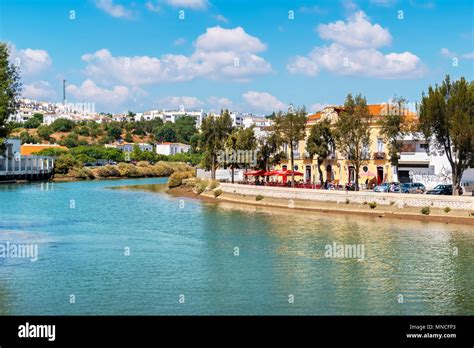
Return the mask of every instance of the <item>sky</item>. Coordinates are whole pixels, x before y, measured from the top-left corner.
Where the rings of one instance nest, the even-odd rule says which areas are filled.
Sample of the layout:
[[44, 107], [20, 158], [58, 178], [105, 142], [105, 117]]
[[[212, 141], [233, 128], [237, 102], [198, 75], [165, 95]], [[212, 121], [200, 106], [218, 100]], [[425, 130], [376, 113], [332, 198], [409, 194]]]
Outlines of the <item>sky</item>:
[[141, 112], [152, 109], [187, 107], [215, 111], [226, 108], [236, 111], [264, 114], [286, 109], [289, 105], [304, 106], [312, 112], [326, 105], [342, 105], [348, 93], [365, 95], [369, 104], [386, 102], [396, 95], [415, 103], [429, 86], [441, 82], [448, 73], [453, 80], [462, 76], [473, 81], [474, 69], [474, 1], [470, 0], [342, 0], [315, 1], [311, 0], [136, 0], [0, 0], [0, 40], [9, 43], [12, 62], [20, 67], [24, 97], [45, 101], [58, 102], [62, 100], [62, 79], [66, 80], [67, 102], [94, 103], [97, 112]]

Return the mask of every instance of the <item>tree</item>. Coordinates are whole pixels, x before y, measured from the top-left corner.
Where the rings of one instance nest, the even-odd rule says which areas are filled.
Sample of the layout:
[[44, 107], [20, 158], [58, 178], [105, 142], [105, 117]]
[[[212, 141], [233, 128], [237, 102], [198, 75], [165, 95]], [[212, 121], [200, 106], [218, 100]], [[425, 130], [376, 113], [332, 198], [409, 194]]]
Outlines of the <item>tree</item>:
[[39, 113], [35, 113], [34, 115], [25, 122], [24, 127], [29, 129], [38, 128], [43, 122], [43, 114]]
[[167, 123], [162, 126], [155, 129], [154, 132], [154, 136], [157, 141], [162, 142], [176, 142], [177, 140], [177, 136], [172, 124], [168, 123]]
[[64, 174], [68, 174], [69, 170], [75, 167], [81, 167], [81, 163], [75, 158], [70, 154], [64, 154], [57, 158], [55, 162], [55, 166], [54, 169], [55, 173]]
[[348, 159], [350, 164], [354, 167], [355, 173], [355, 190], [359, 191], [359, 174], [360, 168], [368, 159], [370, 155], [369, 148], [371, 143], [370, 136], [370, 128], [371, 116], [367, 104], [366, 99], [359, 94], [354, 99], [351, 94], [348, 94], [344, 106], [344, 110], [340, 113], [337, 121], [335, 125], [335, 137], [337, 146], [343, 155]]
[[321, 166], [324, 160], [326, 160], [334, 149], [335, 144], [334, 139], [333, 133], [331, 129], [331, 122], [327, 119], [318, 122], [311, 127], [309, 136], [306, 142], [306, 149], [309, 154], [312, 162], [313, 157], [317, 155], [317, 164], [320, 181], [321, 185], [324, 183], [323, 178], [323, 173], [321, 169]]
[[458, 81], [451, 82], [449, 74], [442, 83], [441, 86], [429, 87], [427, 96], [423, 92], [420, 110], [419, 126], [424, 135], [427, 140], [434, 139], [434, 149], [441, 154], [445, 153], [450, 164], [452, 172], [453, 191], [453, 195], [458, 195], [461, 188], [460, 184], [464, 170], [467, 169], [473, 160], [472, 154], [474, 149], [474, 81], [468, 83], [463, 76]]
[[52, 128], [54, 132], [69, 132], [73, 129], [75, 125], [74, 121], [63, 118], [58, 118], [60, 119], [56, 119], [51, 125], [51, 129]]
[[50, 139], [50, 137], [53, 132], [50, 126], [44, 125], [40, 125], [37, 129], [36, 131], [38, 136], [43, 139], [47, 141], [51, 140]]
[[211, 178], [216, 179], [216, 170], [218, 166], [218, 152], [224, 149], [225, 142], [228, 136], [232, 131], [232, 120], [228, 111], [229, 110], [221, 111], [221, 116], [210, 116], [204, 119], [201, 126], [202, 142], [201, 147], [205, 152], [204, 164], [206, 168], [211, 170]]
[[107, 134], [110, 138], [114, 138], [116, 140], [121, 138], [122, 134], [122, 129], [119, 123], [117, 122], [112, 122], [108, 124], [106, 128]]
[[225, 146], [227, 153], [226, 157], [230, 158], [231, 174], [231, 182], [234, 183], [234, 169], [243, 164], [246, 168], [248, 163], [244, 162], [247, 160], [252, 160], [249, 158], [253, 157], [253, 151], [256, 147], [256, 140], [254, 132], [252, 127], [247, 128], [233, 129], [226, 139]]
[[35, 144], [40, 142], [40, 140], [38, 137], [31, 135], [26, 131], [24, 131], [20, 133], [20, 136], [21, 144]]
[[291, 181], [293, 188], [295, 183], [294, 176], [294, 150], [298, 145], [299, 141], [304, 139], [305, 135], [306, 111], [304, 107], [295, 110], [291, 107], [286, 114], [279, 112], [274, 118], [274, 123], [273, 130], [282, 141], [284, 143], [288, 144], [290, 153], [291, 173]]
[[8, 128], [5, 126], [9, 116], [17, 111], [18, 105], [17, 99], [21, 93], [21, 85], [18, 66], [14, 65], [9, 62], [9, 50], [7, 44], [4, 42], [0, 42], [0, 155], [3, 151], [3, 140], [8, 134]]
[[390, 159], [390, 163], [394, 166], [398, 166], [398, 158], [400, 151], [401, 142], [400, 141], [400, 137], [406, 133], [405, 114], [406, 109], [405, 105], [406, 101], [404, 98], [394, 98], [394, 105], [390, 104], [386, 105], [388, 109], [386, 114], [382, 115], [382, 119], [380, 121], [380, 134], [384, 136], [384, 140], [388, 145]]
[[[278, 135], [274, 132], [270, 132], [264, 137], [258, 139], [258, 147], [259, 151], [258, 156], [258, 163], [259, 168], [269, 172], [270, 166], [278, 164], [281, 162], [281, 153], [279, 150], [281, 147], [281, 140]], [[269, 178], [267, 175], [266, 179], [268, 182]]]
[[131, 133], [128, 130], [124, 138], [125, 143], [126, 142], [131, 143], [133, 142], [133, 138]]
[[188, 144], [192, 136], [197, 132], [196, 125], [196, 121], [194, 117], [190, 116], [184, 116], [178, 118], [174, 124], [174, 129], [176, 133], [177, 139], [180, 142]]

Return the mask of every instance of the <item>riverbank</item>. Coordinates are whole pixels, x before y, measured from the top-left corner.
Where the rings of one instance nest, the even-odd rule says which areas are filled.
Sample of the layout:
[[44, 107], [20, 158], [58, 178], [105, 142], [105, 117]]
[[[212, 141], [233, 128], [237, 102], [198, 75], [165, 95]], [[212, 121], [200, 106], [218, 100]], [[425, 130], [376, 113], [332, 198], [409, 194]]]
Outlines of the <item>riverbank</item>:
[[[428, 215], [421, 213], [420, 207], [405, 206], [401, 206], [393, 204], [373, 206], [372, 202], [356, 203], [350, 201], [350, 199], [341, 202], [319, 201], [315, 201], [300, 199], [292, 199], [261, 196], [257, 198], [258, 194], [241, 194], [230, 192], [223, 192], [216, 198], [213, 190], [206, 190], [200, 194], [196, 193], [193, 189], [185, 186], [180, 187], [172, 188], [167, 191], [170, 195], [199, 199], [206, 202], [215, 203], [223, 202], [241, 205], [248, 205], [265, 208], [279, 208], [337, 215], [337, 216], [346, 215], [362, 216], [403, 220], [412, 220], [429, 222], [448, 223], [454, 223], [474, 226], [474, 217], [471, 211], [460, 209], [450, 209], [430, 207]], [[221, 191], [223, 186], [219, 187]]]

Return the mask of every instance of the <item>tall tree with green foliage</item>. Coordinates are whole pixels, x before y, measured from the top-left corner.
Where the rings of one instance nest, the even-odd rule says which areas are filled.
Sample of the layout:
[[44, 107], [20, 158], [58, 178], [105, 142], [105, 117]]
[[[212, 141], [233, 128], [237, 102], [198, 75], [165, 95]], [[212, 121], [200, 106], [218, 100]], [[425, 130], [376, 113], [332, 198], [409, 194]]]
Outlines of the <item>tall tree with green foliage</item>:
[[428, 94], [423, 93], [420, 109], [419, 127], [427, 140], [434, 140], [434, 148], [437, 152], [446, 154], [448, 160], [451, 166], [453, 187], [453, 195], [458, 195], [461, 189], [461, 181], [464, 171], [473, 163], [474, 139], [474, 81], [469, 82], [463, 77], [455, 81], [451, 81], [448, 74], [440, 86], [436, 85], [428, 88]]
[[306, 148], [308, 152], [312, 162], [313, 157], [317, 155], [317, 164], [320, 182], [323, 186], [323, 173], [321, 167], [322, 163], [327, 159], [334, 149], [335, 143], [330, 121], [327, 118], [318, 122], [311, 127], [309, 136], [306, 141]]
[[288, 112], [284, 114], [280, 111], [274, 118], [273, 132], [280, 138], [282, 142], [288, 144], [290, 153], [291, 173], [291, 181], [293, 188], [295, 184], [294, 173], [294, 148], [298, 146], [300, 140], [303, 140], [305, 137], [306, 109], [303, 107], [297, 109], [289, 108]]
[[197, 133], [196, 125], [196, 121], [194, 117], [190, 116], [182, 116], [177, 119], [174, 124], [174, 129], [176, 133], [177, 139], [180, 142], [184, 143], [189, 144], [192, 136]]
[[[278, 135], [274, 132], [269, 132], [267, 135], [258, 139], [258, 150], [259, 148], [258, 157], [258, 167], [266, 171], [270, 171], [270, 165], [276, 165], [281, 163], [282, 155], [280, 150], [282, 145], [281, 140]], [[266, 179], [268, 182], [269, 178], [267, 175]]]
[[398, 166], [398, 159], [401, 148], [400, 138], [407, 133], [408, 127], [409, 125], [405, 122], [407, 109], [406, 106], [406, 99], [399, 97], [400, 98], [395, 97], [392, 103], [385, 104], [386, 111], [379, 121], [380, 129], [380, 133], [384, 138], [384, 140], [388, 145], [391, 166]]
[[204, 119], [201, 126], [202, 142], [201, 148], [205, 153], [204, 164], [206, 168], [211, 170], [211, 178], [215, 180], [216, 174], [216, 169], [219, 167], [218, 158], [219, 151], [224, 150], [225, 142], [232, 131], [232, 120], [228, 110], [222, 110], [220, 116], [210, 116]]
[[253, 126], [248, 128], [242, 128], [234, 129], [231, 133], [226, 140], [225, 144], [225, 148], [227, 152], [227, 156], [230, 160], [231, 174], [231, 182], [234, 183], [234, 172], [235, 168], [243, 166], [243, 167], [247, 168], [253, 163], [249, 163], [245, 161], [251, 161], [254, 157], [254, 151], [257, 146], [255, 135], [253, 130]]
[[4, 139], [8, 134], [8, 128], [6, 127], [6, 123], [10, 115], [15, 113], [18, 107], [18, 103], [17, 100], [21, 93], [21, 85], [19, 71], [17, 66], [9, 62], [9, 48], [5, 42], [0, 42], [0, 153], [3, 153], [3, 145]]
[[340, 151], [348, 160], [350, 164], [354, 167], [355, 175], [355, 190], [359, 191], [359, 172], [362, 165], [368, 160], [370, 155], [369, 148], [371, 143], [370, 134], [370, 130], [371, 116], [368, 108], [366, 99], [359, 94], [354, 99], [350, 93], [345, 99], [344, 109], [340, 113], [337, 121], [335, 124], [335, 133], [336, 145]]

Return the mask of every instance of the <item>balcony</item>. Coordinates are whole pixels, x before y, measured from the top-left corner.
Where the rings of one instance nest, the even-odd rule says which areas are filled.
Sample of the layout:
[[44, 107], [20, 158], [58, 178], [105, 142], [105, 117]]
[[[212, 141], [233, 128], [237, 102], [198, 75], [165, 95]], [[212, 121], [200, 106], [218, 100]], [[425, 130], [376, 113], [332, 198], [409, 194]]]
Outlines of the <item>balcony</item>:
[[401, 152], [399, 158], [399, 163], [403, 164], [418, 163], [425, 163], [423, 162], [429, 163], [430, 161], [430, 155], [428, 154], [424, 151], [420, 151], [418, 152]]
[[373, 159], [376, 160], [384, 160], [386, 159], [386, 155], [385, 152], [375, 152], [373, 156]]

